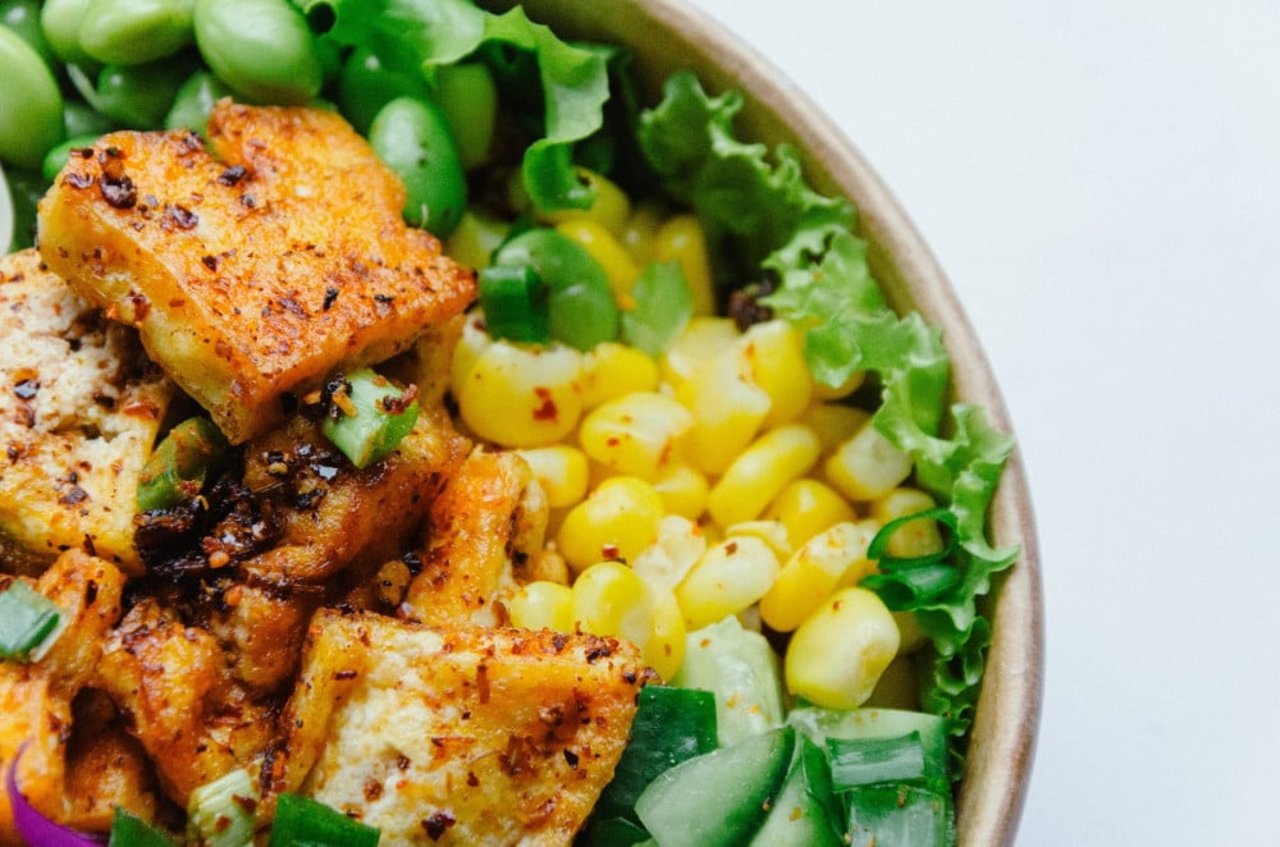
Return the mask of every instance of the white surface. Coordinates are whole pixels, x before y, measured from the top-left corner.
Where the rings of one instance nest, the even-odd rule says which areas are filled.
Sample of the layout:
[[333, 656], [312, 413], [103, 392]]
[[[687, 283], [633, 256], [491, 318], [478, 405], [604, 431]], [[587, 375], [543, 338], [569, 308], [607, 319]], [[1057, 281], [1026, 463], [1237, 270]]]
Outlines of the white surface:
[[1280, 682], [1274, 620], [1279, 584], [1276, 483], [1280, 461], [1280, 5], [1273, 2], [1056, 2], [996, 3], [695, 0], [772, 59], [844, 128], [901, 200], [947, 269], [987, 350], [1012, 410], [1037, 507], [1047, 596], [1048, 674], [1040, 743], [1019, 844], [1035, 845], [1276, 844], [1273, 809], [1280, 786]]

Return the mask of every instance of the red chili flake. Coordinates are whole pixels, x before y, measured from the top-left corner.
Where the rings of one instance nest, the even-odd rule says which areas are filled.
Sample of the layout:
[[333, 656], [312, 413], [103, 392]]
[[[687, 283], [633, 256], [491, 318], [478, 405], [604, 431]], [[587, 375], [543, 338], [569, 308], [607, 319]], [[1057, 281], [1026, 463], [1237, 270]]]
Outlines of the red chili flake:
[[14, 388], [14, 392], [21, 400], [30, 400], [36, 397], [40, 384], [38, 380], [28, 378], [18, 382]]
[[65, 505], [76, 505], [90, 498], [88, 493], [77, 485], [72, 484], [59, 499], [59, 502]]
[[440, 811], [421, 821], [421, 826], [432, 841], [438, 841], [448, 829], [456, 824], [456, 820], [449, 812]]
[[403, 772], [407, 770], [411, 763], [410, 759], [406, 756], [402, 754], [397, 755], [396, 765], [397, 769]]
[[117, 175], [104, 172], [99, 183], [100, 192], [105, 201], [114, 208], [121, 209], [129, 209], [135, 207], [137, 200], [137, 191], [131, 178], [124, 174]]
[[726, 554], [732, 555], [737, 552], [738, 548], [738, 544], [735, 542], [731, 542], [726, 545]]
[[552, 393], [548, 388], [540, 386], [534, 388], [534, 394], [541, 402], [540, 406], [533, 411], [533, 418], [540, 421], [551, 420], [555, 420], [558, 414], [558, 410], [553, 398]]
[[327, 312], [336, 301], [339, 295], [339, 292], [337, 288], [331, 286], [326, 288], [325, 295], [322, 306], [322, 310]]
[[217, 179], [218, 183], [223, 186], [232, 187], [238, 184], [247, 174], [247, 170], [242, 166], [237, 165], [226, 168]]
[[195, 228], [198, 224], [199, 220], [196, 214], [183, 206], [176, 204], [165, 206], [164, 219], [180, 229], [185, 230], [189, 230]]
[[477, 686], [479, 697], [479, 702], [482, 704], [488, 703], [490, 696], [490, 687], [488, 675], [487, 665], [481, 663], [477, 669]]
[[334, 673], [332, 678], [336, 681], [344, 681], [353, 679], [358, 676], [358, 671], [350, 669], [339, 671]]
[[211, 271], [217, 271], [219, 263], [219, 259], [215, 256], [211, 255], [206, 255], [201, 258], [202, 264]]
[[90, 187], [94, 184], [95, 179], [92, 175], [73, 172], [67, 174], [64, 178], [64, 183], [76, 189], [85, 189]]
[[611, 543], [607, 543], [601, 546], [601, 555], [603, 559], [608, 560], [618, 559], [620, 555], [620, 548], [615, 544]]
[[383, 791], [383, 787], [382, 783], [375, 779], [369, 778], [363, 786], [363, 792], [367, 801], [371, 802], [375, 801], [382, 796]]

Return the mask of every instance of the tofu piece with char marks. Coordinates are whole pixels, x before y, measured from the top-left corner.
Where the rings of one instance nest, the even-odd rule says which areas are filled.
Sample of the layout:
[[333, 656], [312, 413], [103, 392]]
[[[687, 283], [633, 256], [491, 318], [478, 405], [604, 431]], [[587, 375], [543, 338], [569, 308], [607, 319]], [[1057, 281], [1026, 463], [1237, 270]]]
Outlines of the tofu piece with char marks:
[[68, 548], [82, 548], [108, 559], [132, 574], [142, 569], [134, 545], [135, 496], [140, 472], [151, 454], [159, 428], [175, 391], [171, 383], [146, 361], [134, 330], [104, 320], [98, 308], [76, 294], [64, 280], [47, 269], [34, 249], [0, 258], [0, 537], [0, 564], [21, 572], [37, 572]]
[[210, 413], [232, 443], [242, 443], [284, 419], [285, 394], [311, 391], [331, 372], [379, 362], [409, 347], [428, 326], [448, 320], [473, 299], [474, 273], [450, 261], [430, 233], [406, 227], [401, 216], [405, 189], [340, 115], [321, 109], [242, 106], [223, 99], [213, 110], [207, 126], [213, 157], [190, 132], [118, 132], [100, 138], [90, 157], [73, 156], [39, 207], [39, 247], [48, 264], [115, 319], [138, 327], [149, 355]]
[[382, 830], [385, 844], [568, 845], [587, 817], [628, 742], [638, 692], [648, 677], [634, 646], [611, 638], [496, 628], [432, 629], [371, 614], [345, 615], [327, 609], [318, 613], [310, 628], [299, 685], [283, 716], [288, 756], [275, 789], [300, 791]]

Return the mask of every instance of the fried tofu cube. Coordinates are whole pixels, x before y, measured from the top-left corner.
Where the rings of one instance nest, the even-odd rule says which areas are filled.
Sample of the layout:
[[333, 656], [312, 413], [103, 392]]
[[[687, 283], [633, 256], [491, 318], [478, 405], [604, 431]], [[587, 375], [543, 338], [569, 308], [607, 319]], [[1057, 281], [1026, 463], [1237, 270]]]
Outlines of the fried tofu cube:
[[210, 414], [232, 443], [242, 443], [282, 421], [291, 395], [313, 390], [331, 372], [379, 362], [407, 349], [424, 330], [459, 313], [474, 297], [474, 273], [450, 261], [430, 233], [406, 227], [401, 215], [405, 192], [399, 180], [339, 115], [322, 109], [241, 106], [222, 100], [207, 124], [212, 156], [190, 132], [118, 132], [101, 138], [90, 156], [73, 156], [39, 207], [39, 247], [48, 264], [115, 319], [138, 327], [149, 355]]
[[139, 475], [149, 456], [175, 389], [146, 359], [132, 329], [105, 321], [99, 309], [75, 293], [63, 279], [46, 269], [35, 249], [0, 258], [0, 529], [9, 551], [0, 555], [15, 570], [37, 572], [68, 548], [85, 548], [135, 574], [141, 567], [134, 545], [135, 498]]
[[646, 678], [643, 663], [632, 645], [590, 635], [473, 627], [436, 630], [371, 614], [344, 615], [328, 610], [317, 613], [308, 635], [301, 680], [281, 722], [288, 729], [286, 773], [276, 790], [297, 790], [380, 829], [386, 844], [568, 845], [607, 784], [628, 741], [638, 693]]

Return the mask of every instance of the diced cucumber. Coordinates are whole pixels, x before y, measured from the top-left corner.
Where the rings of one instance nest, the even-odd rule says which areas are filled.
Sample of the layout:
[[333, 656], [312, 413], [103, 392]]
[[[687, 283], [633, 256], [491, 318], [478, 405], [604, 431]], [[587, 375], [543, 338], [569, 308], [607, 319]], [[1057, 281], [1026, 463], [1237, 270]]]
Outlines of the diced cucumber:
[[732, 747], [726, 747], [684, 762], [665, 772], [652, 782], [636, 802], [636, 810], [642, 823], [662, 847], [733, 847], [747, 843], [759, 827], [779, 790], [792, 756], [795, 738], [794, 729], [786, 728], [751, 737]]
[[844, 795], [849, 801], [849, 847], [949, 847], [955, 843], [955, 832], [949, 796], [920, 787], [903, 785], [876, 785], [853, 789]]
[[845, 847], [840, 832], [843, 828], [843, 814], [837, 813], [832, 804], [833, 795], [826, 754], [812, 740], [802, 736], [798, 740], [789, 772], [764, 824], [751, 843], [751, 847]]
[[618, 764], [612, 781], [604, 788], [580, 843], [605, 845], [637, 843], [623, 840], [626, 831], [617, 821], [633, 824], [639, 835], [638, 841], [646, 840], [648, 835], [639, 825], [634, 808], [637, 798], [658, 775], [684, 761], [716, 749], [716, 707], [714, 695], [706, 691], [651, 685], [641, 691], [636, 715], [631, 728], [631, 739]]
[[853, 739], [893, 738], [918, 733], [924, 749], [929, 768], [946, 772], [947, 750], [950, 725], [945, 717], [919, 712], [885, 709], [861, 709], [845, 711], [826, 710], [814, 707], [803, 707], [792, 710], [787, 721], [823, 745], [828, 738]]
[[830, 754], [832, 781], [835, 791], [844, 791], [855, 787], [879, 783], [903, 783], [920, 784], [936, 790], [945, 791], [949, 788], [942, 760], [935, 760], [928, 756], [917, 731], [897, 738], [828, 739], [827, 744]]
[[684, 662], [674, 682], [677, 686], [712, 691], [716, 697], [718, 735], [720, 747], [729, 747], [746, 738], [772, 730], [781, 724], [783, 715], [782, 694], [776, 654], [761, 634], [743, 629], [736, 617], [730, 615], [720, 622], [688, 634]]

